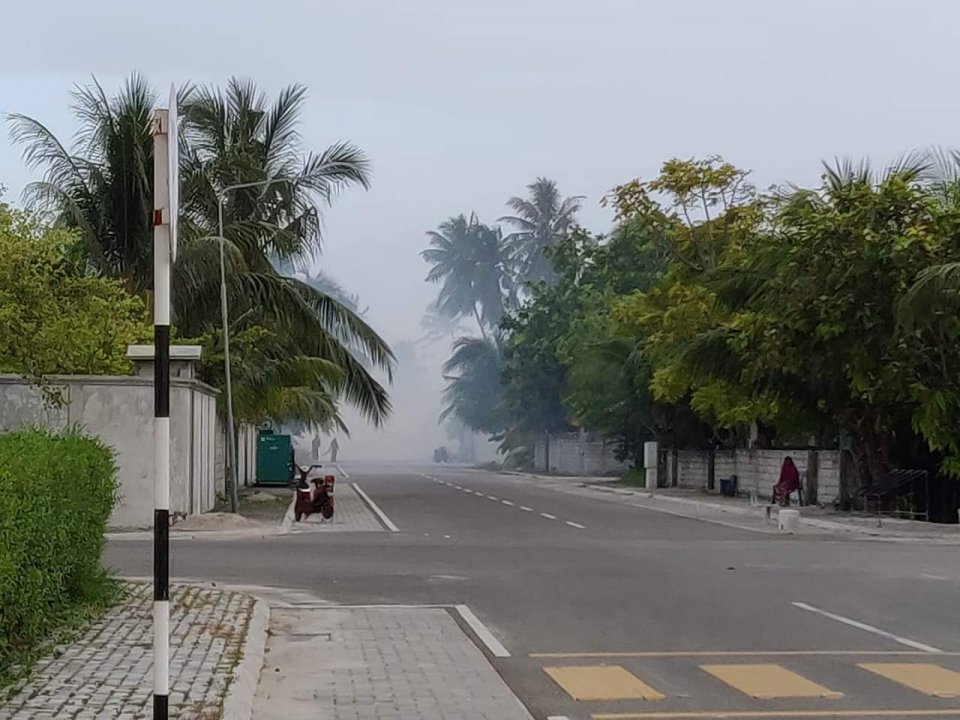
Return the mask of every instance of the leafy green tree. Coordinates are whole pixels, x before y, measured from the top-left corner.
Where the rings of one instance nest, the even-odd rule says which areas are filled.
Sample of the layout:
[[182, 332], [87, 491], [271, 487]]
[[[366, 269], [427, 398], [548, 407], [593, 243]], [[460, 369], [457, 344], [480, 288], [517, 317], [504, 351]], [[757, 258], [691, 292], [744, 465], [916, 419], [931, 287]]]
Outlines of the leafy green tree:
[[481, 224], [473, 213], [469, 218], [461, 214], [444, 221], [437, 230], [428, 232], [429, 247], [420, 254], [431, 267], [425, 280], [441, 284], [436, 306], [441, 314], [451, 318], [473, 316], [483, 337], [487, 338], [489, 329], [496, 326], [505, 309], [505, 299], [512, 286], [509, 262], [500, 230]]
[[710, 438], [710, 428], [699, 422], [686, 403], [673, 404], [656, 401], [651, 392], [652, 369], [644, 353], [642, 336], [631, 332], [616, 320], [613, 310], [625, 295], [649, 290], [659, 279], [665, 269], [664, 253], [657, 243], [657, 228], [642, 220], [634, 220], [622, 224], [605, 240], [580, 246], [575, 254], [568, 253], [554, 258], [559, 274], [558, 285], [569, 284], [575, 288], [580, 304], [557, 348], [558, 357], [567, 370], [564, 400], [576, 425], [602, 434], [617, 444], [621, 459], [640, 459], [645, 440], [656, 439], [670, 447], [701, 446]]
[[663, 164], [660, 175], [650, 182], [632, 181], [615, 189], [607, 202], [613, 205], [620, 222], [641, 223], [652, 231], [651, 241], [663, 251], [666, 262], [663, 274], [651, 288], [624, 297], [611, 308], [622, 332], [643, 339], [643, 352], [653, 371], [651, 387], [657, 400], [676, 404], [690, 403], [706, 422], [727, 428], [755, 421], [767, 412], [764, 393], [745, 388], [738, 381], [740, 371], [723, 341], [715, 338], [728, 315], [709, 280], [716, 275], [718, 266], [736, 262], [740, 248], [750, 242], [765, 219], [763, 205], [746, 179], [748, 174], [714, 156], [705, 160], [670, 160]]
[[[862, 480], [881, 478], [890, 466], [911, 460], [897, 452], [910, 444], [911, 422], [934, 446], [947, 447], [936, 417], [935, 374], [937, 348], [931, 328], [897, 328], [898, 312], [917, 276], [957, 255], [960, 230], [957, 204], [946, 200], [924, 180], [925, 164], [909, 158], [877, 174], [866, 164], [839, 163], [826, 169], [821, 187], [814, 190], [790, 188], [766, 198], [767, 219], [747, 233], [735, 232], [720, 250], [713, 268], [698, 275], [674, 273], [652, 292], [632, 299], [620, 308], [624, 321], [633, 321], [647, 333], [646, 348], [656, 367], [653, 386], [658, 397], [670, 400], [689, 392], [694, 408], [723, 426], [758, 420], [786, 435], [804, 433], [827, 437], [839, 430], [850, 432]], [[923, 413], [924, 401], [934, 415]]]
[[562, 197], [555, 181], [542, 177], [527, 186], [528, 198], [512, 197], [506, 202], [513, 214], [499, 218], [515, 230], [505, 238], [518, 264], [517, 276], [519, 282], [534, 283], [541, 281], [553, 281], [555, 273], [547, 252], [574, 229], [577, 213], [583, 201], [583, 196]]
[[125, 356], [128, 344], [141, 340], [150, 334], [143, 304], [139, 298], [128, 293], [119, 281], [91, 276], [70, 262], [66, 254], [78, 239], [73, 231], [45, 226], [34, 216], [0, 203], [0, 362], [0, 372], [17, 373], [39, 384], [49, 374], [129, 374], [131, 367]]
[[[570, 428], [567, 409], [563, 401], [568, 372], [558, 356], [558, 347], [581, 308], [580, 288], [572, 282], [543, 283], [533, 286], [530, 300], [502, 319], [501, 326], [505, 334], [502, 380], [503, 386], [503, 405], [512, 429], [522, 435], [559, 432]], [[573, 275], [577, 273], [577, 258], [583, 247], [595, 240], [580, 230], [576, 235], [557, 245], [548, 253], [551, 261], [564, 268], [570, 268]]]

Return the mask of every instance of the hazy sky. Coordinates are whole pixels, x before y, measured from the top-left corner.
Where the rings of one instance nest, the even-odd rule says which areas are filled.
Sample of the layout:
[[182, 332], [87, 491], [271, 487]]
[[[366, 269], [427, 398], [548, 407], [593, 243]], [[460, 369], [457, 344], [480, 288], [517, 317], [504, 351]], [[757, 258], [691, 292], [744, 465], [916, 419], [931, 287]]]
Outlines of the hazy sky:
[[[43, 0], [3, 4], [0, 110], [34, 114], [67, 138], [74, 128], [68, 109], [70, 86], [95, 74], [111, 90], [134, 68], [165, 89], [172, 81], [219, 82], [234, 74], [249, 76], [270, 92], [289, 82], [304, 82], [311, 91], [302, 129], [306, 144], [316, 149], [338, 139], [351, 139], [368, 153], [375, 167], [371, 191], [349, 191], [326, 215], [325, 269], [370, 305], [370, 319], [390, 341], [417, 335], [420, 312], [434, 294], [422, 281], [424, 232], [452, 213], [474, 210], [490, 222], [503, 213], [503, 201], [539, 174], [554, 177], [564, 192], [589, 197], [581, 219], [590, 229], [605, 230], [610, 216], [596, 202], [611, 186], [635, 176], [651, 176], [665, 157], [717, 153], [753, 171], [760, 185], [782, 180], [815, 181], [820, 159], [838, 154], [867, 155], [883, 161], [913, 146], [960, 145], [956, 86], [960, 4], [954, 0], [736, 0], [329, 0], [260, 2], [201, 0]], [[5, 133], [0, 138], [0, 180], [14, 201], [29, 177]]]

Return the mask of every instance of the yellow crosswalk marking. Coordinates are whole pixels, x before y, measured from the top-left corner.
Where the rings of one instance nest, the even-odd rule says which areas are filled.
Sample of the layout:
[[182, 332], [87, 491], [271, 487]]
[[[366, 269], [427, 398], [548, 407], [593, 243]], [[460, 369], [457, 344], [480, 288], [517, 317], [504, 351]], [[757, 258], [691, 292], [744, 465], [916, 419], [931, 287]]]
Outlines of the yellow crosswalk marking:
[[864, 669], [931, 696], [946, 698], [960, 697], [960, 673], [929, 663], [866, 663], [858, 665]]
[[701, 669], [714, 676], [734, 688], [756, 699], [802, 698], [815, 697], [834, 699], [844, 697], [842, 693], [833, 691], [809, 680], [800, 675], [775, 664], [731, 664], [727, 665], [701, 665]]
[[568, 666], [564, 667], [545, 667], [544, 671], [575, 700], [582, 701], [617, 700], [637, 699], [646, 700], [663, 700], [665, 696], [652, 688], [621, 666]]

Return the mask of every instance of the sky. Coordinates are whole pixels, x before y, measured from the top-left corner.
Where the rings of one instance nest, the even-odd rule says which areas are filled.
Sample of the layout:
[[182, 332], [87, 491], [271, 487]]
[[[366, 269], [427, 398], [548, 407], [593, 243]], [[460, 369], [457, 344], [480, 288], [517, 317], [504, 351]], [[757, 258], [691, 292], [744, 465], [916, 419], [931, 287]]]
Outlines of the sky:
[[[73, 134], [69, 89], [95, 75], [109, 91], [136, 69], [165, 91], [171, 83], [221, 83], [234, 74], [253, 79], [269, 94], [294, 81], [308, 86], [310, 96], [301, 127], [305, 147], [318, 150], [338, 140], [351, 140], [368, 153], [374, 170], [371, 190], [347, 190], [326, 213], [323, 269], [369, 306], [368, 319], [389, 342], [418, 337], [420, 315], [437, 290], [422, 281], [426, 268], [419, 256], [427, 231], [452, 214], [474, 211], [488, 223], [506, 213], [504, 202], [539, 175], [556, 179], [563, 194], [587, 196], [580, 223], [598, 233], [610, 228], [611, 216], [598, 200], [614, 186], [635, 177], [650, 178], [666, 158], [717, 155], [752, 171], [755, 184], [816, 183], [823, 158], [867, 156], [881, 164], [908, 150], [932, 146], [960, 147], [960, 96], [955, 92], [960, 4], [954, 0], [370, 0], [185, 1], [43, 0], [5, 5], [0, 73], [0, 112], [22, 112], [39, 118], [66, 140]], [[0, 183], [8, 187], [5, 200], [16, 202], [30, 175], [4, 133], [0, 133]]]

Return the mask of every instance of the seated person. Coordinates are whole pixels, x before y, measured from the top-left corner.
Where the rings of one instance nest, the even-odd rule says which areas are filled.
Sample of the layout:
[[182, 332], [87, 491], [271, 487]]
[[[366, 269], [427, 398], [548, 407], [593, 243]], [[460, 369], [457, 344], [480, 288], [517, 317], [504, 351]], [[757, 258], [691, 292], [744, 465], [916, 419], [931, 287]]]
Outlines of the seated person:
[[783, 505], [789, 505], [789, 495], [800, 488], [800, 481], [799, 472], [794, 462], [790, 456], [787, 456], [782, 463], [779, 481], [773, 488], [773, 502]]

